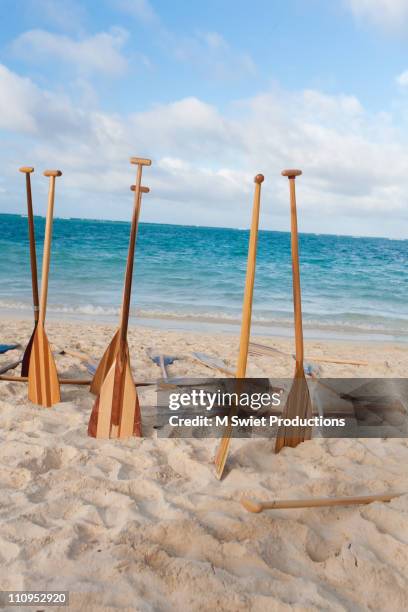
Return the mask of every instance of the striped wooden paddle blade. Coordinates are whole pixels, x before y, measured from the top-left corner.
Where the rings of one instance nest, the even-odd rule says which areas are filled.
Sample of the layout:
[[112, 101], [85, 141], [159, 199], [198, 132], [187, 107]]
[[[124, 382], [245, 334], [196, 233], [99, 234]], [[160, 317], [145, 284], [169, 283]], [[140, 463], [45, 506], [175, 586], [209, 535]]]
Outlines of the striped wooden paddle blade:
[[117, 355], [119, 348], [119, 330], [117, 330], [106, 350], [102, 358], [99, 363], [93, 378], [90, 388], [91, 393], [95, 395], [99, 395], [101, 390], [102, 385]]
[[[284, 409], [282, 413], [282, 418], [288, 418], [292, 419], [298, 416], [303, 419], [312, 417], [312, 405], [308, 386], [302, 366], [297, 368], [295, 372], [295, 377]], [[275, 446], [275, 453], [278, 453], [284, 446], [295, 447], [300, 443], [311, 438], [311, 434], [312, 428], [303, 426], [286, 426], [282, 425], [278, 430]]]
[[124, 438], [142, 435], [140, 408], [136, 389], [131, 371], [129, 358], [127, 350], [125, 355], [118, 354], [107, 374], [101, 386], [101, 391], [94, 404], [88, 427], [88, 435], [98, 438]]
[[37, 327], [37, 323], [36, 323], [33, 331], [29, 341], [26, 347], [23, 357], [21, 369], [21, 376], [28, 377], [30, 359], [35, 332]]
[[29, 365], [28, 380], [28, 399], [35, 404], [50, 407], [60, 401], [60, 387], [54, 358], [42, 323], [38, 323], [34, 334]]

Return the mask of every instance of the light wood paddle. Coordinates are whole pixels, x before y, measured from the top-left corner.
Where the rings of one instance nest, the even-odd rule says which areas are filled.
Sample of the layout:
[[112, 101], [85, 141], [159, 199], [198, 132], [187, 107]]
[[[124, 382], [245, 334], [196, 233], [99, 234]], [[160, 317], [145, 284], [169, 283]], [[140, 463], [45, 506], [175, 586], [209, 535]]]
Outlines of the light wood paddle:
[[60, 401], [60, 391], [58, 377], [54, 359], [44, 327], [46, 312], [48, 289], [48, 281], [52, 233], [55, 186], [55, 179], [63, 174], [58, 170], [46, 170], [43, 175], [49, 178], [49, 193], [45, 232], [43, 259], [42, 266], [41, 295], [39, 315], [39, 319], [34, 334], [29, 364], [28, 381], [28, 399], [34, 403], [46, 407], [50, 407]]
[[242, 506], [248, 511], [252, 513], [259, 513], [267, 509], [278, 509], [322, 507], [343, 506], [367, 504], [377, 501], [384, 502], [388, 502], [397, 497], [404, 495], [404, 493], [386, 493], [382, 494], [377, 494], [362, 496], [345, 497], [323, 498], [302, 499], [296, 500], [276, 500], [264, 502], [260, 502], [255, 500], [243, 497], [241, 501]]
[[30, 173], [34, 172], [34, 167], [22, 167], [18, 170], [25, 174], [26, 182], [27, 206], [28, 227], [29, 231], [30, 258], [31, 270], [34, 317], [34, 329], [25, 350], [23, 357], [21, 371], [21, 376], [28, 376], [29, 363], [35, 331], [39, 320], [39, 297], [38, 286], [37, 263], [35, 238], [34, 219], [32, 202], [31, 181]]
[[[247, 364], [252, 312], [253, 293], [255, 277], [257, 244], [259, 220], [260, 206], [261, 185], [264, 180], [264, 176], [261, 173], [254, 177], [255, 188], [248, 254], [246, 278], [243, 305], [239, 353], [236, 372], [236, 378], [240, 379], [245, 378]], [[229, 422], [225, 429], [224, 435], [218, 448], [215, 459], [215, 473], [217, 478], [221, 479], [223, 474], [228, 454], [232, 432], [231, 418], [237, 411], [236, 407], [232, 407], [229, 416]]]
[[[308, 387], [305, 375], [303, 362], [304, 358], [301, 301], [300, 272], [299, 263], [297, 219], [295, 185], [295, 178], [303, 173], [299, 170], [290, 169], [282, 171], [282, 176], [287, 176], [289, 180], [290, 192], [291, 224], [291, 242], [294, 312], [295, 334], [295, 356], [296, 362], [294, 380], [285, 406], [282, 412], [282, 418], [292, 419], [298, 416], [302, 418], [310, 418], [312, 414], [312, 406]], [[279, 452], [284, 446], [296, 447], [299, 443], [311, 438], [311, 427], [293, 426], [282, 425], [278, 430], [275, 447], [275, 453]]]
[[131, 436], [141, 436], [142, 432], [140, 408], [136, 388], [132, 377], [127, 339], [127, 333], [129, 316], [135, 245], [141, 205], [141, 193], [148, 193], [148, 188], [141, 188], [142, 169], [144, 165], [151, 166], [151, 160], [139, 158], [131, 158], [131, 163], [137, 165], [137, 173], [134, 194], [134, 205], [125, 278], [121, 321], [115, 342], [117, 346], [112, 362], [101, 385], [99, 394], [94, 404], [88, 427], [88, 435], [98, 438], [125, 438]]
[[[116, 358], [119, 349], [120, 339], [119, 328], [115, 333], [113, 337], [97, 367], [91, 383], [90, 390], [94, 395], [99, 395], [103, 382], [112, 365]], [[139, 209], [137, 212], [138, 217], [140, 209], [142, 193], [148, 193], [149, 189], [146, 187], [140, 186], [138, 205]], [[130, 188], [134, 193], [136, 189], [136, 185], [132, 185]], [[134, 241], [136, 241], [137, 233], [137, 222], [136, 225]], [[142, 160], [146, 162], [151, 160]], [[150, 164], [141, 164], [145, 166]], [[137, 159], [136, 157], [131, 159]]]

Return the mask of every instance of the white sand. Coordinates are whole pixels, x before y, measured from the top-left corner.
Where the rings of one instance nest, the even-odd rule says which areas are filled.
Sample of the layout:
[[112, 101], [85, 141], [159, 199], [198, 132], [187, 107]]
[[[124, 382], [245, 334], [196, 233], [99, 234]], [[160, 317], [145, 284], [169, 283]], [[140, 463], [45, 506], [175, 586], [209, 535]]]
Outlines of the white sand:
[[[272, 440], [232, 440], [227, 476], [221, 483], [214, 478], [212, 461], [218, 440], [131, 439], [126, 441], [100, 441], [87, 437], [87, 425], [93, 401], [86, 388], [63, 386], [61, 403], [49, 410], [28, 404], [26, 384], [0, 382], [0, 488], [0, 589], [63, 589], [71, 592], [71, 610], [252, 610], [256, 612], [290, 610], [408, 610], [408, 494], [391, 502], [358, 507], [270, 511], [257, 515], [248, 514], [238, 502], [243, 493], [261, 499], [364, 494], [394, 490], [408, 491], [408, 440], [380, 440], [316, 439], [274, 455]], [[136, 380], [158, 378], [159, 371], [144, 354], [149, 345], [171, 354], [189, 355], [195, 349], [223, 357], [233, 369], [238, 337], [131, 328], [130, 351]], [[324, 376], [405, 376], [408, 364], [408, 349], [402, 346], [315, 341], [306, 343], [306, 354], [369, 360], [370, 367], [324, 365]], [[100, 356], [112, 335], [113, 327], [47, 323], [48, 336], [55, 349], [67, 347]], [[251, 357], [247, 376], [293, 374], [292, 358]], [[28, 340], [31, 323], [12, 321], [0, 323], [1, 342]], [[186, 358], [169, 367], [172, 375], [211, 376], [210, 370]], [[88, 376], [76, 359], [58, 355], [57, 366], [62, 376]], [[153, 390], [140, 391], [142, 410], [154, 402]], [[276, 347], [292, 351], [291, 340], [267, 340]], [[0, 364], [12, 360], [18, 351], [0, 357]]]

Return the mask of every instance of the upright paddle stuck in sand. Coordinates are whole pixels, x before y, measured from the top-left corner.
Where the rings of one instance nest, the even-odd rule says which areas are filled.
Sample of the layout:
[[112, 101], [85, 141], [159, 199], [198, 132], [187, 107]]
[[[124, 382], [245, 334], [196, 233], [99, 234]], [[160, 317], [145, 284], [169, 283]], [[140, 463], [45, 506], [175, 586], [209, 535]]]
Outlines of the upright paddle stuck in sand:
[[151, 160], [131, 157], [131, 163], [137, 165], [136, 185], [131, 187], [134, 192], [134, 207], [131, 228], [120, 326], [104, 355], [99, 365], [93, 381], [92, 390], [99, 389], [99, 394], [94, 404], [88, 427], [88, 434], [93, 437], [100, 438], [123, 438], [142, 435], [140, 408], [136, 390], [131, 371], [127, 335], [131, 293], [135, 245], [141, 204], [141, 194], [150, 192], [148, 188], [141, 186], [142, 169], [144, 165], [151, 166]]
[[58, 170], [46, 170], [43, 175], [50, 178], [50, 182], [43, 255], [41, 289], [41, 296], [38, 322], [34, 332], [29, 362], [28, 377], [28, 398], [32, 402], [45, 407], [50, 407], [60, 401], [60, 391], [58, 377], [54, 359], [44, 328], [46, 312], [48, 288], [48, 281], [52, 233], [55, 186], [55, 178], [61, 176], [62, 172]]
[[33, 167], [22, 167], [18, 170], [25, 174], [26, 182], [27, 206], [27, 213], [29, 233], [30, 257], [32, 284], [33, 303], [34, 313], [34, 329], [26, 348], [23, 357], [21, 371], [21, 376], [28, 376], [30, 358], [35, 331], [36, 330], [39, 318], [39, 301], [36, 252], [35, 238], [34, 221], [32, 202], [31, 183], [30, 174], [35, 171]]
[[[101, 390], [102, 385], [112, 365], [116, 358], [119, 349], [120, 341], [120, 327], [114, 335], [103, 356], [98, 365], [89, 390], [95, 395], [99, 395]], [[137, 184], [130, 187], [131, 191], [135, 192], [135, 203], [137, 199], [137, 211], [135, 207], [134, 213], [137, 215], [135, 222], [136, 224], [133, 239], [133, 252], [134, 254], [134, 246], [136, 241], [141, 202], [141, 193], [149, 193], [149, 188], [145, 187], [139, 185], [139, 195], [136, 194]], [[140, 164], [138, 170], [140, 169], [140, 182], [141, 180], [141, 169], [142, 165], [150, 165], [151, 161], [138, 158], [131, 158], [131, 163], [138, 163], [132, 160], [140, 159]], [[131, 234], [131, 242], [133, 227], [132, 225]], [[133, 255], [132, 256], [132, 268], [133, 266]], [[136, 179], [139, 180], [139, 174]]]
[[[284, 409], [282, 413], [283, 418], [293, 419], [297, 417], [304, 419], [312, 417], [312, 409], [309, 391], [305, 375], [303, 362], [304, 358], [301, 301], [300, 273], [299, 264], [297, 219], [295, 185], [295, 178], [303, 173], [299, 170], [291, 169], [282, 171], [282, 176], [287, 176], [289, 180], [290, 190], [291, 224], [291, 243], [294, 311], [295, 333], [295, 342], [296, 346], [295, 355], [296, 362], [294, 380]], [[285, 446], [296, 447], [299, 443], [311, 438], [311, 428], [306, 426], [294, 426], [280, 426], [276, 439], [275, 452], [279, 452]]]
[[[237, 379], [245, 378], [247, 363], [252, 311], [253, 293], [255, 277], [257, 244], [260, 204], [261, 185], [264, 180], [263, 174], [259, 174], [254, 178], [255, 188], [248, 254], [246, 279], [243, 306], [239, 353], [236, 374]], [[222, 478], [223, 473], [228, 454], [232, 432], [231, 418], [236, 411], [236, 409], [230, 412], [230, 416], [229, 423], [226, 427], [224, 435], [221, 441], [215, 458], [216, 474], [218, 480]]]

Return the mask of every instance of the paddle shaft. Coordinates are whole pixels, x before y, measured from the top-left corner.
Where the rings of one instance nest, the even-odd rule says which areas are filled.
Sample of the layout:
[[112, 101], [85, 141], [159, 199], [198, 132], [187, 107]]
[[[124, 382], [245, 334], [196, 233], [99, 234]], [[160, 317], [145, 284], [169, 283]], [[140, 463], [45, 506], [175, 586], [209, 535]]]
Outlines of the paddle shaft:
[[[89, 379], [84, 379], [59, 379], [60, 384], [80, 385], [89, 386], [93, 380]], [[19, 382], [19, 383], [28, 382], [28, 376], [9, 376], [0, 374], [0, 381]], [[135, 382], [135, 386], [138, 387], [153, 386], [157, 384], [155, 381], [149, 382], [139, 382]], [[10, 369], [14, 369], [22, 360], [17, 361], [8, 366], [7, 367], [6, 372]]]
[[35, 239], [34, 219], [32, 201], [31, 181], [30, 172], [25, 172], [26, 182], [27, 206], [30, 252], [30, 258], [32, 282], [33, 305], [34, 309], [34, 320], [36, 324], [39, 319], [39, 299], [38, 284], [37, 263]]
[[134, 207], [132, 219], [130, 236], [124, 288], [122, 311], [120, 329], [120, 341], [123, 347], [126, 342], [130, 307], [130, 305], [133, 271], [136, 236], [141, 205], [141, 192], [140, 190], [142, 174], [142, 164], [138, 164], [137, 171], [134, 195]]
[[257, 245], [259, 221], [261, 184], [265, 178], [261, 175], [255, 176], [255, 190], [254, 194], [252, 218], [249, 243], [248, 254], [246, 279], [243, 304], [240, 341], [239, 353], [236, 374], [236, 378], [245, 378], [247, 364], [252, 312], [253, 295], [255, 276]]
[[[403, 493], [386, 493], [382, 494], [377, 494], [360, 496], [346, 497], [323, 498], [292, 500], [277, 500], [269, 502], [259, 502], [248, 500], [247, 504], [245, 499], [242, 500], [242, 504], [251, 511], [255, 512], [259, 512], [266, 509], [279, 509], [300, 508], [323, 507], [342, 506], [368, 504], [377, 501], [388, 502], [394, 498], [403, 495]], [[251, 506], [254, 509], [250, 510]]]
[[51, 242], [52, 238], [53, 215], [55, 191], [55, 176], [50, 176], [48, 202], [45, 232], [43, 258], [42, 267], [41, 294], [39, 318], [41, 323], [44, 324], [46, 312], [48, 289], [48, 281], [50, 261]]
[[291, 226], [291, 242], [292, 264], [293, 293], [294, 309], [295, 335], [296, 369], [303, 372], [304, 349], [303, 342], [302, 316], [301, 305], [300, 269], [299, 264], [298, 234], [295, 185], [295, 176], [289, 176], [290, 194]]
[[[236, 371], [236, 378], [240, 379], [245, 378], [247, 364], [252, 310], [253, 292], [255, 277], [256, 259], [260, 203], [261, 184], [264, 179], [263, 174], [259, 174], [254, 178], [255, 188], [248, 254], [246, 279], [243, 305], [241, 329], [239, 353]], [[217, 479], [221, 479], [223, 474], [228, 455], [232, 432], [231, 418], [237, 414], [237, 407], [233, 406], [230, 410], [229, 417], [229, 421], [219, 445], [215, 458], [216, 474]], [[240, 393], [240, 386], [236, 388], [236, 392]]]

